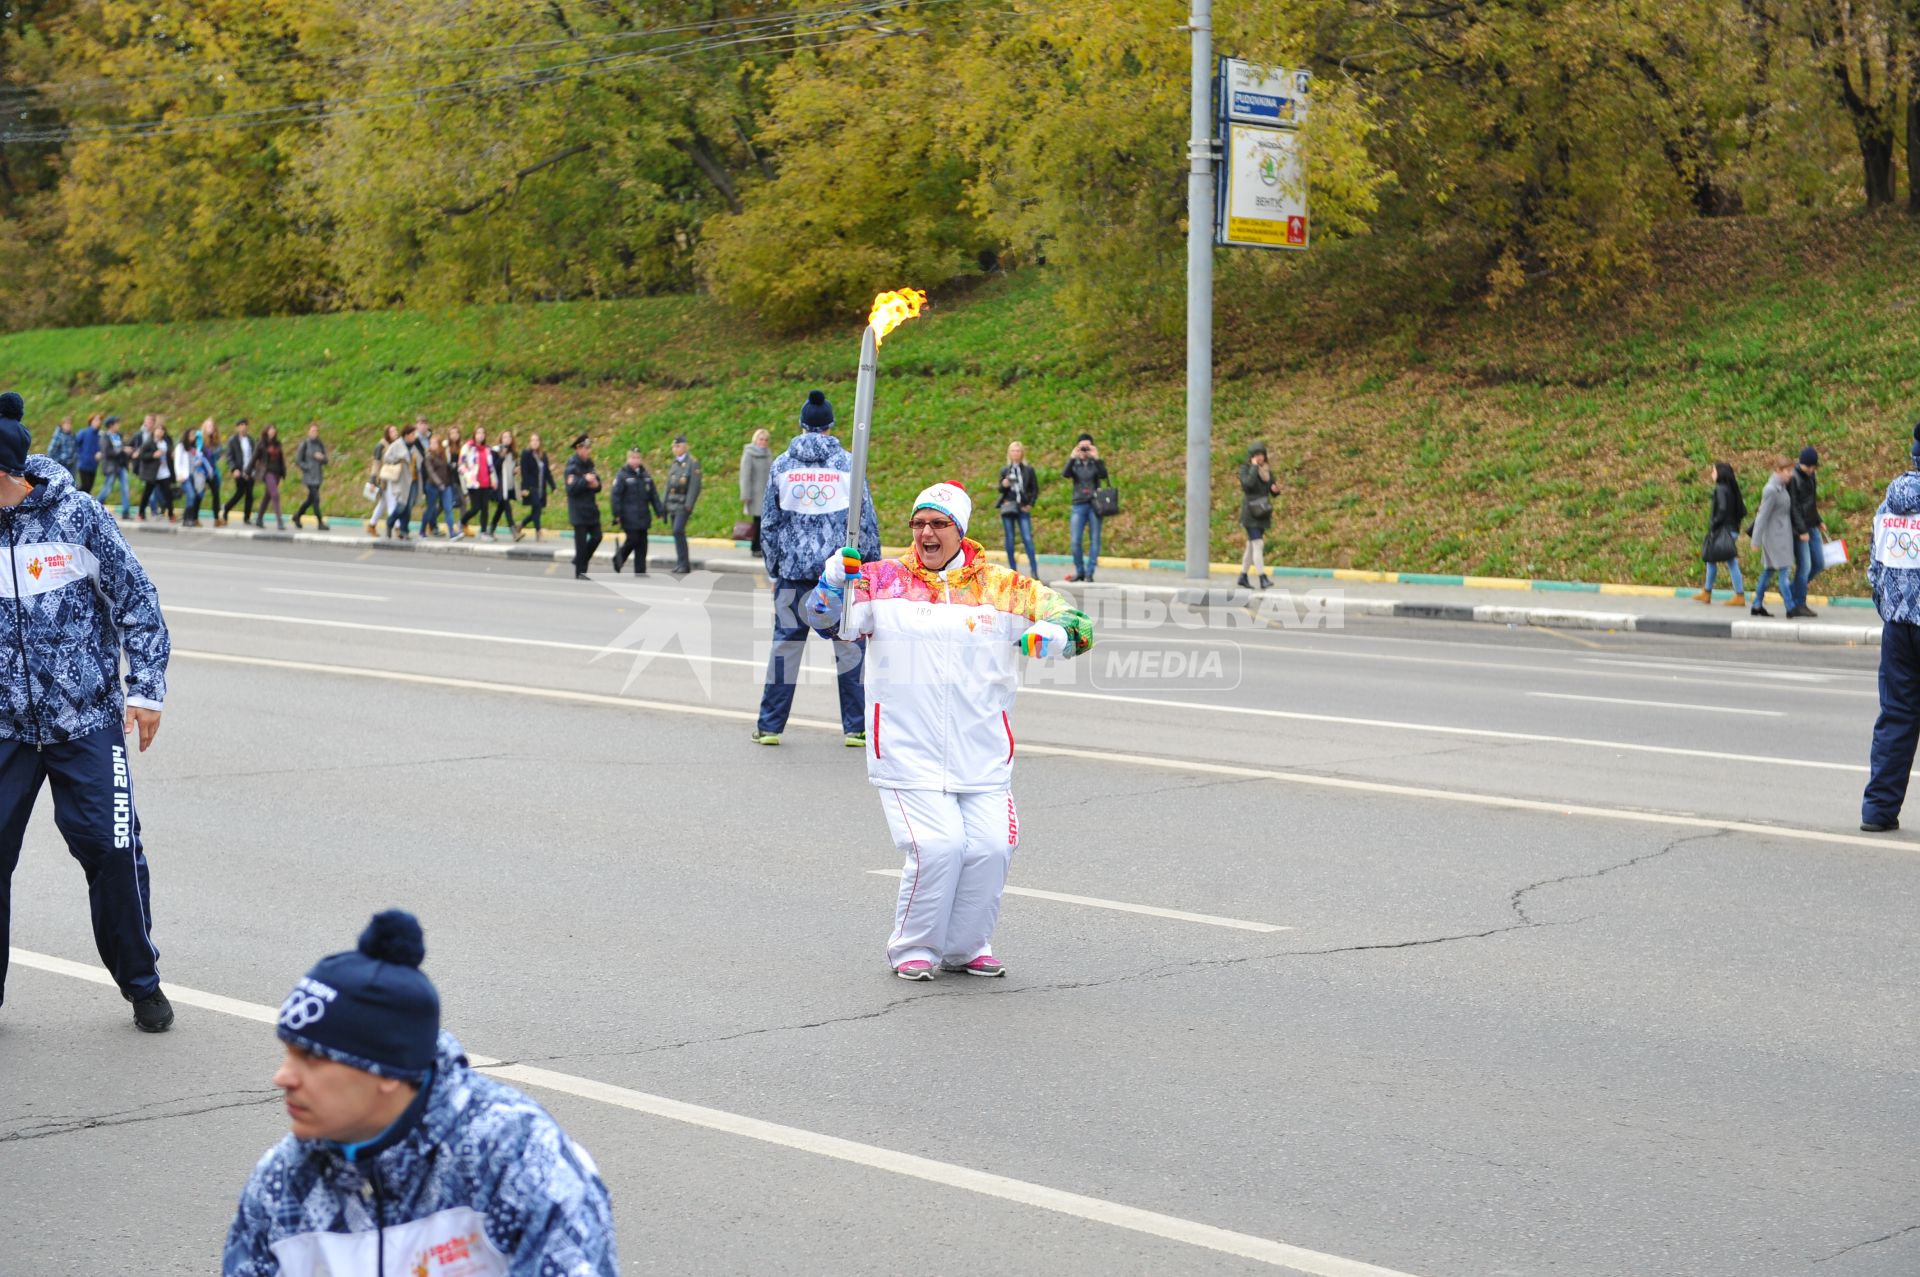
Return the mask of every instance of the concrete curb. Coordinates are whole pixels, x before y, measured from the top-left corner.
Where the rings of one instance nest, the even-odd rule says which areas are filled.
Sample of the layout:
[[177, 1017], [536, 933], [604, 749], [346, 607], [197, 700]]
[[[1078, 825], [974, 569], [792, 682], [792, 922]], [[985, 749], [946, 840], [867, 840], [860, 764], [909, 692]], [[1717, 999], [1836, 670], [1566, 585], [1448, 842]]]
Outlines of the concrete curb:
[[[1368, 598], [1343, 598], [1341, 608], [1347, 614], [1403, 619], [1434, 620], [1561, 629], [1630, 632], [1698, 638], [1838, 645], [1879, 645], [1881, 626], [1826, 624], [1781, 620], [1723, 620], [1640, 615], [1626, 612], [1494, 604], [1472, 604]], [[1114, 584], [1091, 587], [1123, 597], [1127, 595], [1176, 600], [1195, 606], [1206, 604], [1244, 606], [1259, 596], [1237, 589]], [[1056, 581], [1052, 586], [1084, 604], [1087, 587]]]
[[[1812, 624], [1798, 621], [1697, 619], [1572, 608], [1345, 597], [1340, 606], [1345, 614], [1390, 618], [1641, 633], [1710, 639], [1878, 646], [1880, 625]], [[542, 562], [571, 562], [571, 537], [563, 538], [561, 544], [424, 540], [393, 541], [383, 537], [358, 538], [343, 533], [247, 528], [180, 528], [177, 524], [121, 523], [123, 532], [145, 535], [197, 534], [212, 537], [369, 549], [384, 553], [419, 553]], [[1259, 596], [1237, 588], [1215, 585], [1204, 587], [1120, 583], [1089, 586], [1055, 581], [1053, 587], [1081, 601], [1090, 588], [1122, 598], [1127, 596], [1181, 601], [1191, 605], [1244, 606]], [[715, 557], [689, 560], [695, 568], [719, 573], [764, 576], [763, 564], [755, 557]], [[736, 544], [703, 537], [690, 543], [702, 549], [723, 549]], [[610, 538], [595, 555], [595, 562], [610, 561], [616, 542]], [[649, 554], [649, 568], [670, 569], [672, 557]], [[1335, 581], [1328, 577], [1291, 576], [1292, 581]], [[1308, 593], [1325, 594], [1324, 587]]]

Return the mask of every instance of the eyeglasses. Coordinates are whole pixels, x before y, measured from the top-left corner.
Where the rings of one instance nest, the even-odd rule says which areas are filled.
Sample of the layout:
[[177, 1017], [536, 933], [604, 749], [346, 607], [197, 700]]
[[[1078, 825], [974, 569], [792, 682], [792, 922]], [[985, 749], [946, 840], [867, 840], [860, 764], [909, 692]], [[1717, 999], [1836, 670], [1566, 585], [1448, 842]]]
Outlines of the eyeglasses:
[[954, 526], [953, 521], [946, 519], [916, 519], [911, 521], [908, 526], [913, 533], [917, 534], [923, 532], [943, 533]]

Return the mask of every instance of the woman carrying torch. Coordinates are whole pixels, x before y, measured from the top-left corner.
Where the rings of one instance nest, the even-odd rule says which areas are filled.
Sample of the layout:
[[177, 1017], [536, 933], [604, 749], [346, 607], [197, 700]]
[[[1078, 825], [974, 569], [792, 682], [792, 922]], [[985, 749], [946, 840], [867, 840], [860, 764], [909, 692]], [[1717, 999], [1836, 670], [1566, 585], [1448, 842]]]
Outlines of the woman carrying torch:
[[900, 979], [931, 980], [938, 969], [988, 977], [1005, 975], [991, 944], [1019, 824], [1010, 786], [1014, 747], [1010, 713], [1019, 683], [1019, 657], [1072, 657], [1092, 646], [1092, 622], [1059, 594], [1037, 581], [990, 562], [980, 544], [966, 537], [973, 503], [960, 484], [938, 483], [921, 492], [910, 515], [911, 548], [900, 558], [862, 564], [851, 547], [830, 556], [803, 611], [809, 625], [844, 639], [866, 638], [866, 763], [896, 845], [906, 856], [887, 959]]

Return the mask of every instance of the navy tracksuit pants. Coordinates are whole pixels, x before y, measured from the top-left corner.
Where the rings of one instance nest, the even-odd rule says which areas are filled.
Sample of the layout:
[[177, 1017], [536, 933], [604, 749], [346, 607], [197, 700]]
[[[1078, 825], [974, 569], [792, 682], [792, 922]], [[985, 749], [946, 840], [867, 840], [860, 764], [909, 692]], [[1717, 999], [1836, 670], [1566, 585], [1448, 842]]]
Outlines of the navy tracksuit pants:
[[[786, 727], [804, 659], [806, 637], [818, 633], [804, 623], [800, 610], [818, 581], [780, 578], [774, 582], [773, 598], [775, 611], [773, 642], [756, 731], [778, 734]], [[839, 700], [844, 733], [853, 734], [864, 730], [864, 639], [851, 643], [830, 639], [835, 655]]]
[[1902, 808], [1920, 736], [1920, 625], [1890, 620], [1883, 625], [1879, 672], [1880, 712], [1873, 731], [1869, 780], [1863, 796], [1862, 821], [1881, 824], [1897, 818]]
[[10, 884], [34, 804], [43, 782], [50, 782], [56, 825], [85, 874], [89, 891], [94, 936], [100, 956], [125, 997], [132, 1001], [158, 990], [157, 951], [152, 942], [149, 880], [132, 793], [126, 740], [117, 721], [80, 739], [40, 746], [0, 738], [0, 998], [3, 1002], [10, 927]]

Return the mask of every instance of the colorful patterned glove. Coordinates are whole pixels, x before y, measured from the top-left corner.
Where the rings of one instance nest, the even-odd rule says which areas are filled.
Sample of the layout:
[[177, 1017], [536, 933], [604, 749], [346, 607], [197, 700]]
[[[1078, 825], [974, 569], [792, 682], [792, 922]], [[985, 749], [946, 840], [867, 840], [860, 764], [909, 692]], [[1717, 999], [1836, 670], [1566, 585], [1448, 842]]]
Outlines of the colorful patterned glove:
[[857, 550], [852, 547], [843, 547], [828, 556], [823, 566], [820, 581], [820, 588], [830, 590], [836, 594], [842, 592], [849, 581], [858, 582], [860, 578], [861, 561]]
[[1037, 622], [1016, 640], [1020, 649], [1026, 656], [1045, 659], [1065, 655], [1070, 649], [1070, 641], [1067, 631], [1059, 625], [1048, 621]]

